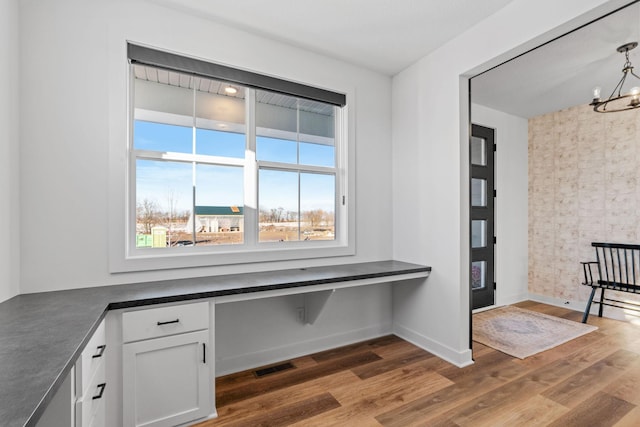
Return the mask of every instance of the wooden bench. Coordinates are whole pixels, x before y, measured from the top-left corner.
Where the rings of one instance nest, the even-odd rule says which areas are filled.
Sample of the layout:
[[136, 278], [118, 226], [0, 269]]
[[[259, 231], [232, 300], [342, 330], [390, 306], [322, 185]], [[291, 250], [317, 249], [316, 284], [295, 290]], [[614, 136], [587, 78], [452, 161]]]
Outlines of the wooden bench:
[[[596, 252], [596, 261], [582, 262], [584, 277], [584, 285], [593, 287], [583, 316], [582, 323], [586, 323], [593, 302], [599, 305], [598, 315], [602, 318], [603, 306], [611, 306], [640, 312], [640, 305], [613, 299], [605, 298], [605, 290], [612, 290], [640, 294], [640, 245], [630, 244], [606, 243], [592, 242]], [[593, 301], [597, 289], [601, 289], [600, 300]], [[593, 265], [597, 265], [597, 279], [594, 279]]]

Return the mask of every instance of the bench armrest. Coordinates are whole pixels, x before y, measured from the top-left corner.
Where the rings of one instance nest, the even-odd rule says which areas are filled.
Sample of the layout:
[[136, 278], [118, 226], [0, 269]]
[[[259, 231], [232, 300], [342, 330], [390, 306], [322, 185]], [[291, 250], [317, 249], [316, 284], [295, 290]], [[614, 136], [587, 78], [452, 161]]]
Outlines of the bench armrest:
[[593, 264], [598, 264], [598, 262], [596, 261], [591, 261], [587, 262], [579, 262], [583, 265], [584, 280], [583, 284], [585, 285], [589, 285], [589, 286], [593, 284], [593, 276], [591, 268], [592, 263]]

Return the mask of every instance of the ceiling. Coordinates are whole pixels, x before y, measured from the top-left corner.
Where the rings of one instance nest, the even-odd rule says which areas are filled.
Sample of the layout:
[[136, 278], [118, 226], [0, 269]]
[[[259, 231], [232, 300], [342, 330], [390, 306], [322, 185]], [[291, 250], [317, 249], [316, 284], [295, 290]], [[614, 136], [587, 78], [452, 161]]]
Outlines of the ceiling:
[[312, 0], [245, 0], [223, 1], [199, 0], [150, 0], [157, 3], [243, 29], [249, 32], [362, 66], [389, 75], [394, 75], [508, 4], [511, 0]]
[[[242, 29], [249, 32], [368, 68], [389, 75], [394, 75], [508, 4], [513, 0], [280, 0], [238, 0], [225, 2], [205, 0], [149, 0], [168, 7]], [[610, 93], [620, 78], [625, 56], [615, 51], [617, 47], [629, 41], [640, 41], [640, 4], [637, 3], [521, 56], [472, 80], [472, 101], [495, 109], [526, 118], [590, 102], [593, 88], [600, 85], [603, 97]], [[630, 60], [640, 67], [640, 47], [630, 53]], [[640, 82], [631, 85], [640, 86]]]
[[[640, 2], [562, 37], [471, 80], [472, 102], [515, 115], [528, 118], [574, 106], [591, 102], [593, 88], [599, 85], [602, 89], [602, 98], [608, 97], [622, 76], [621, 70], [625, 61], [624, 55], [616, 51], [617, 47], [631, 41], [640, 41]], [[636, 74], [640, 69], [640, 47], [630, 52], [630, 60], [637, 67]], [[622, 92], [628, 91], [632, 86], [640, 86], [640, 81], [629, 77]]]

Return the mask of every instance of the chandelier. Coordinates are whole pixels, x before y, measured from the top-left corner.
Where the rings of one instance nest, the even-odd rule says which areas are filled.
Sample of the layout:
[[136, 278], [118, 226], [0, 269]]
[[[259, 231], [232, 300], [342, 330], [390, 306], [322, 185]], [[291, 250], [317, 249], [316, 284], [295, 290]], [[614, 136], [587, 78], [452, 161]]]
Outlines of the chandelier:
[[588, 105], [593, 106], [594, 112], [605, 113], [624, 111], [634, 109], [640, 107], [640, 87], [636, 86], [632, 87], [628, 93], [623, 94], [622, 89], [626, 79], [629, 74], [639, 80], [640, 78], [633, 71], [634, 68], [629, 59], [629, 51], [638, 46], [638, 42], [629, 42], [617, 48], [617, 52], [624, 53], [626, 60], [622, 70], [623, 75], [607, 100], [601, 100], [601, 88], [596, 86], [593, 90], [593, 101]]

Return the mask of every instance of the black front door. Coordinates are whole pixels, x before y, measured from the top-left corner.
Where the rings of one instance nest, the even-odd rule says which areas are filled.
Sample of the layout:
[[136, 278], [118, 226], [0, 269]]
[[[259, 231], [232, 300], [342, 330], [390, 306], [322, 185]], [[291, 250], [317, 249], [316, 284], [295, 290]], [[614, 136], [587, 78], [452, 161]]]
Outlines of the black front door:
[[473, 124], [470, 142], [470, 171], [471, 183], [470, 212], [471, 248], [470, 283], [472, 295], [472, 308], [477, 309], [495, 304], [494, 253], [495, 238], [494, 229], [494, 205], [495, 201], [494, 178], [494, 157], [495, 137], [493, 129]]

